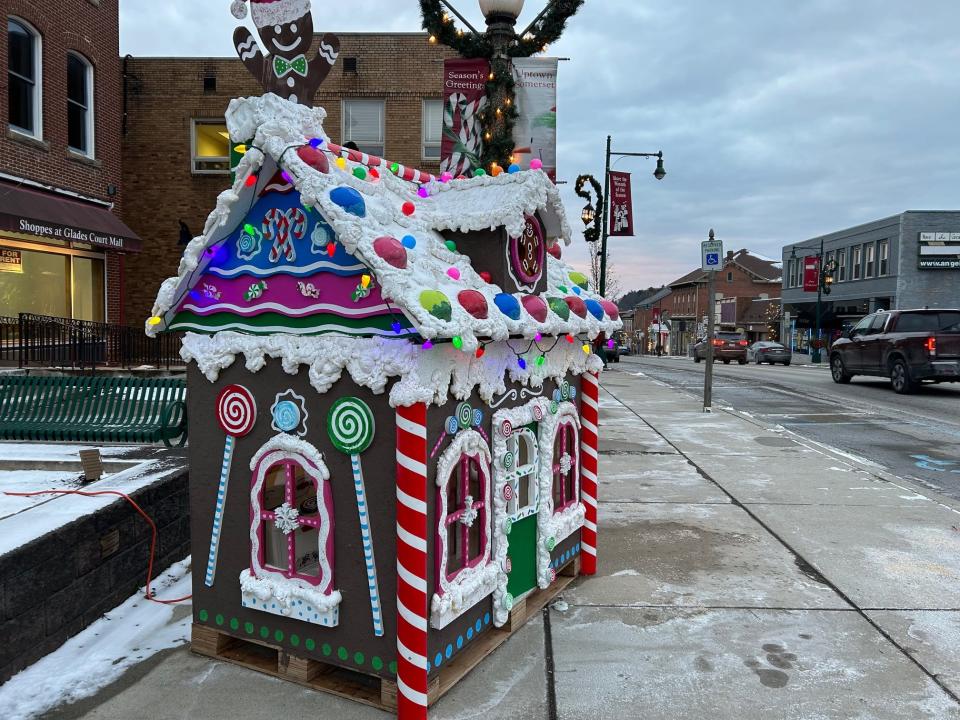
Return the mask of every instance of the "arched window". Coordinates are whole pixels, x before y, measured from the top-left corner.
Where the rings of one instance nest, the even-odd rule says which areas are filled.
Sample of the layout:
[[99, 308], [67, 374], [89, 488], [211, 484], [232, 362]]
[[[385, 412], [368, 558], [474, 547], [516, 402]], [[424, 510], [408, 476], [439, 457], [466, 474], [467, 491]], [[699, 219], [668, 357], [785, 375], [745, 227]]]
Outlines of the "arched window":
[[579, 503], [579, 434], [575, 423], [570, 419], [565, 419], [558, 423], [554, 445], [552, 464], [554, 513], [560, 513]]
[[16, 18], [8, 18], [8, 122], [12, 130], [38, 138], [42, 136], [42, 68], [41, 37], [35, 29], [23, 20]]
[[338, 609], [342, 596], [334, 588], [334, 541], [333, 502], [328, 471], [318, 451], [285, 435], [280, 435], [268, 442], [254, 457], [251, 491], [250, 567], [240, 575], [243, 606], [329, 627], [338, 625]]
[[84, 58], [78, 54], [70, 52], [67, 57], [67, 99], [68, 145], [70, 149], [91, 157], [94, 155], [94, 111], [94, 75], [92, 65]]
[[445, 574], [448, 582], [454, 581], [460, 573], [483, 562], [489, 543], [487, 495], [489, 486], [488, 466], [479, 453], [474, 455], [462, 454], [446, 481], [446, 512], [444, 521], [446, 538], [446, 561]]
[[504, 442], [515, 469], [507, 481], [513, 487], [507, 502], [507, 513], [514, 520], [522, 519], [536, 513], [539, 506], [539, 480], [538, 475], [539, 465], [538, 448], [535, 432], [525, 427], [517, 430]]

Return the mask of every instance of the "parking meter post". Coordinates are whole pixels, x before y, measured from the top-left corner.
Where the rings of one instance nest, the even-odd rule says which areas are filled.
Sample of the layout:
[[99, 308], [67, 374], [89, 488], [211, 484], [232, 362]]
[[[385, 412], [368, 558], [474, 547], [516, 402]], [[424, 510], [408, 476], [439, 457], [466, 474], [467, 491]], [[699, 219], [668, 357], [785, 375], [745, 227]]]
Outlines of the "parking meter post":
[[[714, 345], [715, 325], [715, 287], [716, 271], [708, 271], [708, 315], [707, 336], [706, 340], [707, 346], [704, 391], [704, 398], [703, 413], [712, 413], [712, 392], [714, 355], [715, 349]], [[710, 234], [713, 239], [713, 229]]]

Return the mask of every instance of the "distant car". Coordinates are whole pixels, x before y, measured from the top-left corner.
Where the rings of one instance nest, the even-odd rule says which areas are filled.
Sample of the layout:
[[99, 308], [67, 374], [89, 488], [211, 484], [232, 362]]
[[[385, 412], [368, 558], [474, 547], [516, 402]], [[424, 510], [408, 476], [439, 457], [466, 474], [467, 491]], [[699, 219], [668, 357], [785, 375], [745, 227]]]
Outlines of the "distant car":
[[832, 377], [836, 383], [846, 384], [856, 375], [890, 377], [893, 390], [899, 394], [911, 393], [922, 381], [943, 382], [960, 382], [960, 309], [886, 311], [867, 316], [832, 345], [830, 356]]
[[754, 362], [758, 364], [766, 363], [773, 364], [781, 363], [788, 367], [791, 364], [792, 354], [790, 350], [778, 343], [770, 341], [759, 341], [748, 347], [747, 352], [747, 362]]
[[[714, 352], [714, 360], [721, 360], [725, 365], [735, 360], [741, 365], [747, 363], [747, 349], [750, 343], [738, 333], [730, 332], [718, 332], [713, 340]], [[707, 358], [708, 341], [705, 337], [693, 347], [694, 361], [698, 363]]]
[[618, 348], [618, 356], [630, 356], [630, 350], [627, 346], [619, 345]]

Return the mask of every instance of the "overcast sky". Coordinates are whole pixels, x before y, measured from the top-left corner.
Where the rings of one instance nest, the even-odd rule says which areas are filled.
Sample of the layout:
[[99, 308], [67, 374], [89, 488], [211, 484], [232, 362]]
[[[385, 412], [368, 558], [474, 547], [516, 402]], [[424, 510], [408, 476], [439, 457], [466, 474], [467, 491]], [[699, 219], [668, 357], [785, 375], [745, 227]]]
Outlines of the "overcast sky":
[[[747, 248], [777, 258], [783, 245], [908, 210], [960, 209], [960, 1], [936, 0], [588, 0], [550, 53], [572, 59], [561, 64], [559, 99], [559, 177], [570, 182], [563, 190], [576, 238], [564, 257], [585, 266], [587, 254], [578, 214], [584, 203], [572, 193], [577, 174], [591, 172], [602, 182], [605, 136], [612, 134], [615, 150], [634, 152], [664, 151], [668, 177], [661, 183], [653, 179], [653, 161], [624, 158], [615, 169], [635, 172], [634, 191], [637, 237], [611, 240], [612, 263], [623, 291], [671, 281], [699, 265], [699, 244], [712, 226], [729, 249]], [[229, 0], [121, 0], [121, 52], [136, 55], [233, 55]], [[354, 0], [338, 3], [313, 0], [317, 31], [417, 31], [421, 27], [417, 0]], [[477, 27], [483, 23], [475, 0], [454, 1]], [[532, 20], [545, 0], [528, 0], [521, 22]]]

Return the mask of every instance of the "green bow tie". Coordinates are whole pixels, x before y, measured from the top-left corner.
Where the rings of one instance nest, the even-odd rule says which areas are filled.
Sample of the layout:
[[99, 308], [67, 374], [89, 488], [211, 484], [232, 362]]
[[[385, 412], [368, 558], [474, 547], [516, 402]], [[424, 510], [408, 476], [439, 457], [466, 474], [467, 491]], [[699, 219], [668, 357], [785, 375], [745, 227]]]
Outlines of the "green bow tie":
[[290, 62], [283, 58], [274, 56], [274, 70], [277, 78], [282, 78], [292, 71], [297, 73], [303, 77], [307, 77], [308, 65], [305, 55], [301, 54]]

